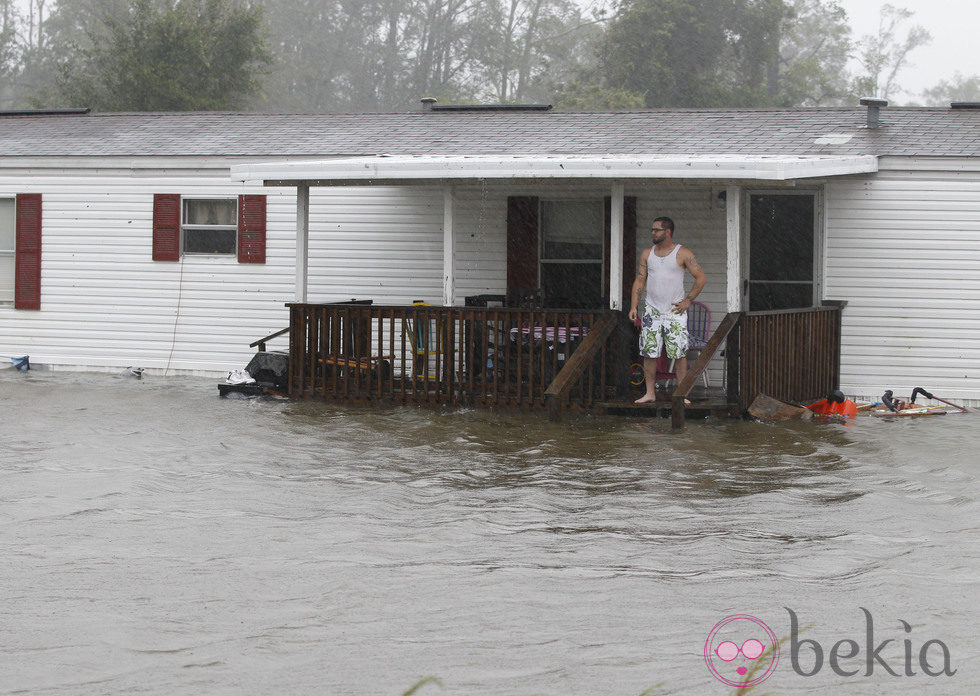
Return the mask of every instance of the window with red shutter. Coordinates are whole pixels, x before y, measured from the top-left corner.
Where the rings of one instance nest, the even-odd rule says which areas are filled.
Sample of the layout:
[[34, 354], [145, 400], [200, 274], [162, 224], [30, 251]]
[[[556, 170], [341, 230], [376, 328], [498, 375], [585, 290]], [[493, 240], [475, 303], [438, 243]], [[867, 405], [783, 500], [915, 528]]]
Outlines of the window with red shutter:
[[156, 194], [154, 198], [153, 219], [153, 260], [178, 261], [183, 253], [216, 256], [236, 256], [240, 263], [265, 263], [266, 249], [266, 195], [242, 195], [235, 198], [212, 198], [182, 197], [178, 194]]
[[42, 200], [41, 194], [17, 194], [16, 199], [16, 248], [14, 305], [15, 309], [40, 310], [41, 288], [41, 246]]
[[240, 195], [238, 201], [238, 262], [243, 263], [265, 263], [266, 258], [266, 195]]

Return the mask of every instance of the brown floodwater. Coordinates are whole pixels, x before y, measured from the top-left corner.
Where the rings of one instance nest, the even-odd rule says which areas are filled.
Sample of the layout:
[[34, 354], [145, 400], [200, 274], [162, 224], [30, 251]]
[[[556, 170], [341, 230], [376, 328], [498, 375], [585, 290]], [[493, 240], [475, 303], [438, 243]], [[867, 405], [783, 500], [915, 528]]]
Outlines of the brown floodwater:
[[[709, 671], [704, 644], [716, 623], [736, 613], [755, 616], [780, 637], [791, 636], [790, 609], [807, 628], [784, 644], [763, 693], [968, 694], [980, 692], [978, 605], [980, 558], [980, 414], [900, 420], [861, 418], [854, 425], [799, 423], [777, 425], [719, 420], [692, 423], [678, 435], [665, 420], [580, 416], [555, 425], [539, 414], [395, 407], [370, 409], [274, 399], [220, 399], [214, 380], [63, 372], [0, 372], [0, 694], [400, 694], [426, 676], [438, 677], [416, 694], [728, 694], [733, 691]], [[941, 673], [946, 655], [953, 675], [928, 676], [919, 661], [924, 646], [927, 670]]]

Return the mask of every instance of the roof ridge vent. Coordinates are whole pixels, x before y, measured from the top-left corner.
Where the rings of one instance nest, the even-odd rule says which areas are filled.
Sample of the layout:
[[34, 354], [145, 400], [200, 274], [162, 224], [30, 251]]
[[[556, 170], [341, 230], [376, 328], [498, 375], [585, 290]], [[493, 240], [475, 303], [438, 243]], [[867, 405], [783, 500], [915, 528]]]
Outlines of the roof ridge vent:
[[90, 113], [90, 108], [50, 108], [46, 109], [31, 109], [9, 110], [0, 110], [0, 116], [45, 116], [68, 115], [85, 115]]
[[428, 98], [432, 100], [423, 99], [423, 110], [428, 111], [471, 112], [504, 112], [527, 111], [549, 111], [554, 107], [550, 104], [458, 104], [436, 105], [434, 99]]
[[868, 107], [867, 116], [867, 128], [872, 129], [877, 129], [880, 125], [880, 109], [888, 105], [888, 101], [884, 99], [874, 98], [867, 97], [860, 99], [860, 104]]
[[950, 109], [980, 109], [980, 102], [974, 101], [955, 101], [950, 103]]

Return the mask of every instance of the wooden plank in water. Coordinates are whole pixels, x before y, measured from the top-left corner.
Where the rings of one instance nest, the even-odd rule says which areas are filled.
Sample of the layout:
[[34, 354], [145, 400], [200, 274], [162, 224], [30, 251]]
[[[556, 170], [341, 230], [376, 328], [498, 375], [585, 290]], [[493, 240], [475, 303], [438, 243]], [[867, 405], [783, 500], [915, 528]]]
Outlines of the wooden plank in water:
[[775, 422], [790, 420], [810, 420], [813, 414], [809, 409], [783, 402], [763, 394], [758, 394], [748, 409], [749, 414], [758, 419]]

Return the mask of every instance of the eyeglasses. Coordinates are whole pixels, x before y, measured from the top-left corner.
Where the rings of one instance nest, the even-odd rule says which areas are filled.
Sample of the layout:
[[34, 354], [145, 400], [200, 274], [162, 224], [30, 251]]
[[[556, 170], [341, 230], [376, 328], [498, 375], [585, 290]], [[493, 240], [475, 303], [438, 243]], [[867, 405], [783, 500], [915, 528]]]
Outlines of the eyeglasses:
[[765, 645], [760, 641], [756, 639], [749, 639], [742, 643], [741, 648], [731, 641], [725, 641], [718, 645], [715, 650], [716, 655], [723, 661], [729, 662], [735, 659], [740, 653], [748, 659], [756, 659], [762, 655], [765, 650]]
[[651, 231], [654, 232], [658, 232], [667, 231], [666, 228], [651, 228]]

